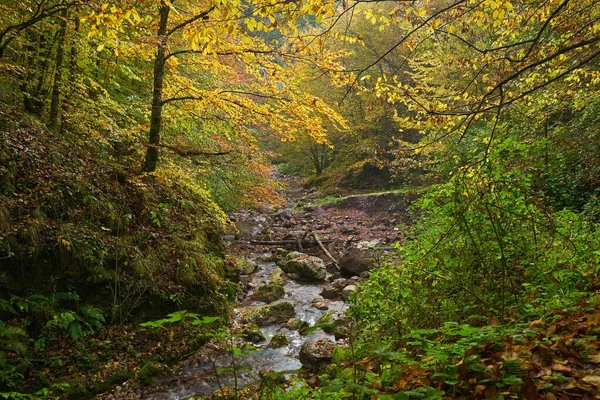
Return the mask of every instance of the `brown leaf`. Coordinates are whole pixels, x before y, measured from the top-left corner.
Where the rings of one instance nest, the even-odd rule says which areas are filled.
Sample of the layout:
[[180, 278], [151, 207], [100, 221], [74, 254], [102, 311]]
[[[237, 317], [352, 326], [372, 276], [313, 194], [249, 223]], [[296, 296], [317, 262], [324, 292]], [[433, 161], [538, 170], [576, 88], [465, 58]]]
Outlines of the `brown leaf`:
[[524, 381], [524, 382], [519, 392], [519, 398], [527, 400], [536, 400], [541, 399], [537, 392], [537, 388], [533, 380], [528, 376]]
[[570, 368], [562, 364], [558, 363], [553, 363], [551, 369], [557, 372], [559, 372], [564, 374], [573, 375], [574, 373], [574, 371]]

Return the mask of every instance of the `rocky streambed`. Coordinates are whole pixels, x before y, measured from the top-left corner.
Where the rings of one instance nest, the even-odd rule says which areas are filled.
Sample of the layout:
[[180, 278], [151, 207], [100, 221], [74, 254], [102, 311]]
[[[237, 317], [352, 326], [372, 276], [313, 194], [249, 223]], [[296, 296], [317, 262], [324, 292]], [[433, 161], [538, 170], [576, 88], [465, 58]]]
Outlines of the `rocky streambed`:
[[[358, 196], [332, 204], [317, 207], [309, 204], [314, 193], [303, 189], [293, 177], [286, 193], [290, 206], [281, 210], [244, 211], [231, 216], [236, 223], [238, 231], [226, 237], [230, 244], [230, 253], [239, 259], [237, 264], [243, 288], [231, 328], [232, 336], [230, 349], [209, 345], [182, 365], [177, 376], [167, 383], [168, 391], [144, 397], [150, 399], [184, 399], [199, 395], [209, 397], [218, 389], [235, 385], [239, 388], [258, 379], [267, 372], [280, 372], [285, 376], [301, 369], [320, 370], [330, 363], [335, 346], [346, 346], [351, 323], [345, 318], [348, 297], [359, 290], [361, 284], [382, 255], [391, 249], [390, 244], [404, 240], [403, 231], [395, 226], [409, 221], [406, 201], [394, 194], [383, 194], [376, 197]], [[298, 202], [309, 203], [308, 207], [296, 208]]]

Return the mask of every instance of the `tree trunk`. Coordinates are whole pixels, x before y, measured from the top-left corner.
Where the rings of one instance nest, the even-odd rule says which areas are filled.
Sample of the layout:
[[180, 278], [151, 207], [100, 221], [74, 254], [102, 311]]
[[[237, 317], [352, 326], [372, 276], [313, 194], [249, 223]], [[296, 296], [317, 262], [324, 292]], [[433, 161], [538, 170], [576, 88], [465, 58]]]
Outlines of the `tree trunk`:
[[59, 111], [60, 105], [60, 95], [62, 87], [62, 79], [65, 41], [67, 28], [68, 14], [68, 10], [66, 7], [61, 15], [59, 38], [56, 59], [56, 63], [55, 76], [52, 91], [50, 113], [48, 126], [51, 128], [55, 128], [58, 124]]
[[145, 159], [145, 171], [151, 172], [155, 170], [159, 156], [160, 137], [162, 120], [162, 96], [164, 80], [164, 72], [167, 41], [167, 25], [170, 7], [162, 0], [159, 10], [160, 18], [158, 32], [158, 38], [157, 53], [154, 66], [153, 95], [152, 101], [151, 116], [149, 135], [149, 142]]

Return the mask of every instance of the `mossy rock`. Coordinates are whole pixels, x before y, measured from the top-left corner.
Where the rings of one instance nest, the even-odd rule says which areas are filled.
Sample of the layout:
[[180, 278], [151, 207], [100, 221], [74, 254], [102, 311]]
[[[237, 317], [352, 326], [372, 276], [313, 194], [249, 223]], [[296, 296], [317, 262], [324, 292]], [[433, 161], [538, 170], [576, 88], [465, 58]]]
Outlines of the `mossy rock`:
[[149, 361], [140, 369], [139, 373], [140, 381], [144, 384], [149, 386], [154, 384], [154, 379], [161, 376], [173, 376], [173, 373], [168, 366], [155, 361]]
[[281, 333], [279, 334], [275, 334], [269, 343], [267, 347], [270, 348], [277, 348], [286, 347], [290, 344], [286, 335]]
[[250, 261], [247, 260], [243, 258], [238, 258], [236, 261], [236, 269], [240, 275], [248, 275], [253, 273], [256, 269], [256, 265]]
[[282, 248], [277, 248], [275, 253], [277, 258], [280, 259], [284, 258], [288, 255], [289, 251]]
[[259, 301], [262, 301], [266, 303], [271, 303], [277, 300], [282, 299], [285, 295], [285, 291], [283, 286], [274, 284], [270, 284], [266, 285], [261, 285], [253, 296], [253, 298]]
[[295, 273], [305, 278], [315, 280], [323, 280], [326, 276], [326, 270], [325, 263], [319, 258], [295, 251], [294, 251], [287, 254], [285, 258], [280, 260], [277, 264], [285, 273]]
[[256, 324], [251, 323], [244, 326], [242, 330], [242, 335], [244, 335], [245, 339], [254, 343], [258, 343], [266, 340], [266, 338], [259, 328]]
[[311, 326], [308, 322], [298, 318], [292, 318], [287, 321], [286, 326], [287, 329], [297, 331], [302, 331], [309, 328]]
[[276, 323], [284, 323], [286, 322], [295, 315], [295, 309], [293, 305], [290, 301], [281, 300], [247, 311], [242, 317], [242, 321], [248, 323], [254, 323], [260, 326]]
[[269, 280], [270, 284], [283, 286], [284, 285], [286, 280], [285, 276], [285, 272], [279, 267], [277, 265], [273, 271], [270, 276]]

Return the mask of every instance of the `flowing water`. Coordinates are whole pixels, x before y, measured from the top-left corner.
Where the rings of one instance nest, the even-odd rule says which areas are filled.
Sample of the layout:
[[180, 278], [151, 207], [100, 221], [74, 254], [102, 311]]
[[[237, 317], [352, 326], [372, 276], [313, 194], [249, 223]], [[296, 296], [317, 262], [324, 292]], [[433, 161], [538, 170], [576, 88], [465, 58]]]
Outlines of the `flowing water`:
[[[221, 387], [233, 386], [236, 380], [239, 387], [258, 379], [260, 370], [279, 372], [297, 370], [302, 367], [298, 358], [301, 346], [306, 341], [328, 338], [334, 341], [333, 337], [319, 329], [312, 333], [304, 336], [285, 328], [284, 324], [273, 324], [260, 327], [267, 340], [255, 346], [262, 348], [243, 356], [235, 356], [235, 365], [247, 367], [247, 370], [238, 371], [237, 377], [228, 372], [217, 375], [216, 371], [223, 368], [230, 368], [233, 364], [231, 353], [215, 349], [205, 349], [195, 357], [185, 362], [180, 374], [167, 392], [157, 393], [145, 398], [154, 400], [173, 399], [185, 399], [195, 395], [209, 396]], [[306, 321], [312, 326], [324, 314], [329, 310], [341, 315], [347, 308], [343, 301], [330, 301], [328, 310], [318, 310], [312, 306], [312, 301], [319, 296], [325, 282], [305, 282], [288, 280], [284, 287], [286, 294], [284, 299], [292, 302], [296, 311], [296, 317]], [[251, 277], [250, 288], [236, 310], [236, 323], [239, 318], [241, 309], [255, 308], [266, 303], [251, 300], [254, 289], [269, 282], [269, 278], [275, 267], [275, 262], [265, 261], [271, 254], [254, 254], [245, 257], [257, 264], [258, 268]], [[272, 337], [278, 333], [286, 334], [289, 343], [287, 347], [272, 349], [266, 347]]]

